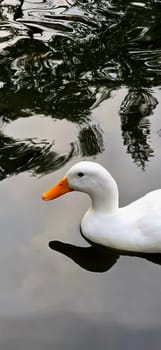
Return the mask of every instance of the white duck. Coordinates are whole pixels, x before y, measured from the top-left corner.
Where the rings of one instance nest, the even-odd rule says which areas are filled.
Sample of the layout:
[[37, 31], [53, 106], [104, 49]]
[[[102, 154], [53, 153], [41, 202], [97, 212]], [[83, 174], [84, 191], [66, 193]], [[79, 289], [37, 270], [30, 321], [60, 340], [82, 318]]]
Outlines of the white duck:
[[107, 170], [96, 162], [83, 161], [76, 164], [70, 168], [65, 177], [61, 179], [58, 183], [43, 195], [42, 200], [51, 200], [73, 190], [83, 192], [89, 195], [91, 199], [91, 206], [84, 216], [81, 222], [81, 230], [84, 237], [94, 243], [120, 250], [127, 251], [153, 253], [161, 252], [161, 189], [149, 193], [143, 197], [122, 208], [119, 208], [118, 196], [118, 188], [116, 182]]

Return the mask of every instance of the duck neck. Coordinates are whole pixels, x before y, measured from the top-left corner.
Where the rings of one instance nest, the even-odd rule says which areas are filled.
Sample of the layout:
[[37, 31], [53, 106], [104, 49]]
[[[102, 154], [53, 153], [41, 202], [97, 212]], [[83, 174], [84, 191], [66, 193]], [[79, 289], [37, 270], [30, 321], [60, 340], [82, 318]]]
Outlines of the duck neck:
[[90, 195], [92, 203], [92, 210], [96, 212], [105, 212], [111, 214], [115, 213], [118, 209], [119, 197], [117, 185], [114, 180], [112, 182], [110, 187], [108, 183], [107, 189], [106, 187], [98, 189], [92, 193], [90, 193]]

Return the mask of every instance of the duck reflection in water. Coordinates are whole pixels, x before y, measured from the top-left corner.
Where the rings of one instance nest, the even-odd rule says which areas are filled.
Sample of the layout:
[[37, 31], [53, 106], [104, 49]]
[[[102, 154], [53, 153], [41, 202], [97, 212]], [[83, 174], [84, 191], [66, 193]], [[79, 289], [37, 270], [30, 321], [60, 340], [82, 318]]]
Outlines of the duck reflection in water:
[[161, 265], [161, 254], [159, 253], [147, 254], [149, 253], [141, 253], [123, 252], [104, 247], [96, 244], [87, 247], [75, 246], [75, 245], [54, 240], [49, 242], [49, 247], [53, 250], [61, 253], [73, 260], [74, 262], [82, 268], [88, 271], [101, 273], [107, 271], [112, 268], [121, 256], [132, 256], [145, 259], [155, 264]]

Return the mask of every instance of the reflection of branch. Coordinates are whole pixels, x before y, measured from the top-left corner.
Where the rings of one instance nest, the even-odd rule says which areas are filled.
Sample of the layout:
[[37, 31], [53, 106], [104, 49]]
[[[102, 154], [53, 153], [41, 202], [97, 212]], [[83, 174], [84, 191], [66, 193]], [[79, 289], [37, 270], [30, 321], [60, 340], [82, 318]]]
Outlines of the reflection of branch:
[[152, 95], [147, 89], [140, 89], [135, 88], [131, 89], [130, 90], [128, 94], [125, 98], [121, 105], [120, 110], [120, 114], [122, 115], [126, 115], [130, 116], [132, 114], [138, 114], [139, 121], [142, 117], [151, 115], [153, 111], [158, 103], [157, 99], [154, 97]]
[[24, 1], [25, 0], [20, 0], [18, 6], [16, 6], [16, 11], [15, 9], [14, 17], [13, 17], [15, 21], [19, 18], [22, 18], [23, 17], [23, 13], [22, 9]]
[[101, 88], [96, 90], [95, 94], [96, 100], [92, 106], [91, 105], [91, 109], [95, 109], [96, 108], [104, 101], [109, 98], [110, 98], [111, 94], [111, 89], [107, 89], [107, 87], [103, 87]]
[[0, 181], [10, 175], [18, 174], [24, 171], [31, 171], [35, 174], [44, 174], [56, 170], [65, 164], [72, 156], [74, 150], [72, 146], [70, 152], [66, 155], [59, 155], [55, 152], [51, 150], [52, 145], [47, 142], [43, 141], [37, 145], [33, 140], [18, 141], [11, 138], [5, 136], [1, 133], [0, 142]]
[[80, 153], [84, 156], [91, 156], [103, 151], [103, 146], [102, 131], [95, 125], [92, 126], [81, 128], [78, 138], [78, 142], [70, 143], [70, 151], [65, 154], [58, 154], [52, 150], [54, 142], [50, 143], [46, 140], [42, 140], [41, 142], [38, 142], [34, 139], [26, 139], [22, 141], [11, 138], [1, 133], [0, 136], [0, 181], [10, 175], [18, 174], [24, 171], [30, 171], [34, 174], [45, 174], [49, 173], [58, 169], [64, 165], [74, 156]]
[[84, 127], [83, 130], [82, 128], [79, 134], [79, 141], [80, 145], [81, 153], [83, 156], [90, 156], [95, 155], [99, 153], [103, 152], [104, 148], [103, 143], [102, 132], [103, 131], [95, 125], [93, 126]]
[[143, 90], [132, 89], [125, 98], [120, 108], [121, 122], [122, 134], [124, 143], [127, 147], [127, 153], [131, 154], [132, 158], [136, 164], [144, 169], [145, 165], [149, 158], [153, 156], [153, 150], [150, 146], [148, 140], [149, 142], [150, 128], [150, 120], [144, 117], [151, 115], [158, 102], [151, 94], [148, 90]]

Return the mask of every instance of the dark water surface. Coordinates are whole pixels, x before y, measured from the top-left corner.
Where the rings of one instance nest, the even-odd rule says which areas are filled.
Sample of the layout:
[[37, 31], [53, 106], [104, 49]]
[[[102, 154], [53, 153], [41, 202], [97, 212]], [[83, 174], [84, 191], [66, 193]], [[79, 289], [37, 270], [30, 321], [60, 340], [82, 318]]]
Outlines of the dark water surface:
[[92, 248], [84, 241], [79, 232], [79, 222], [89, 203], [85, 195], [78, 193], [69, 194], [53, 202], [45, 203], [41, 201], [41, 194], [63, 175], [70, 166], [80, 159], [89, 159], [98, 161], [109, 170], [118, 182], [121, 207], [149, 191], [161, 187], [161, 30], [161, 1], [154, 0], [138, 1], [114, 0], [109, 1], [39, 0], [31, 1], [1, 0], [0, 7], [0, 166], [0, 211], [1, 233], [0, 260], [0, 349], [9, 350], [31, 349], [40, 350], [92, 349], [133, 350], [161, 350], [161, 257], [135, 257], [121, 256], [116, 253]]

